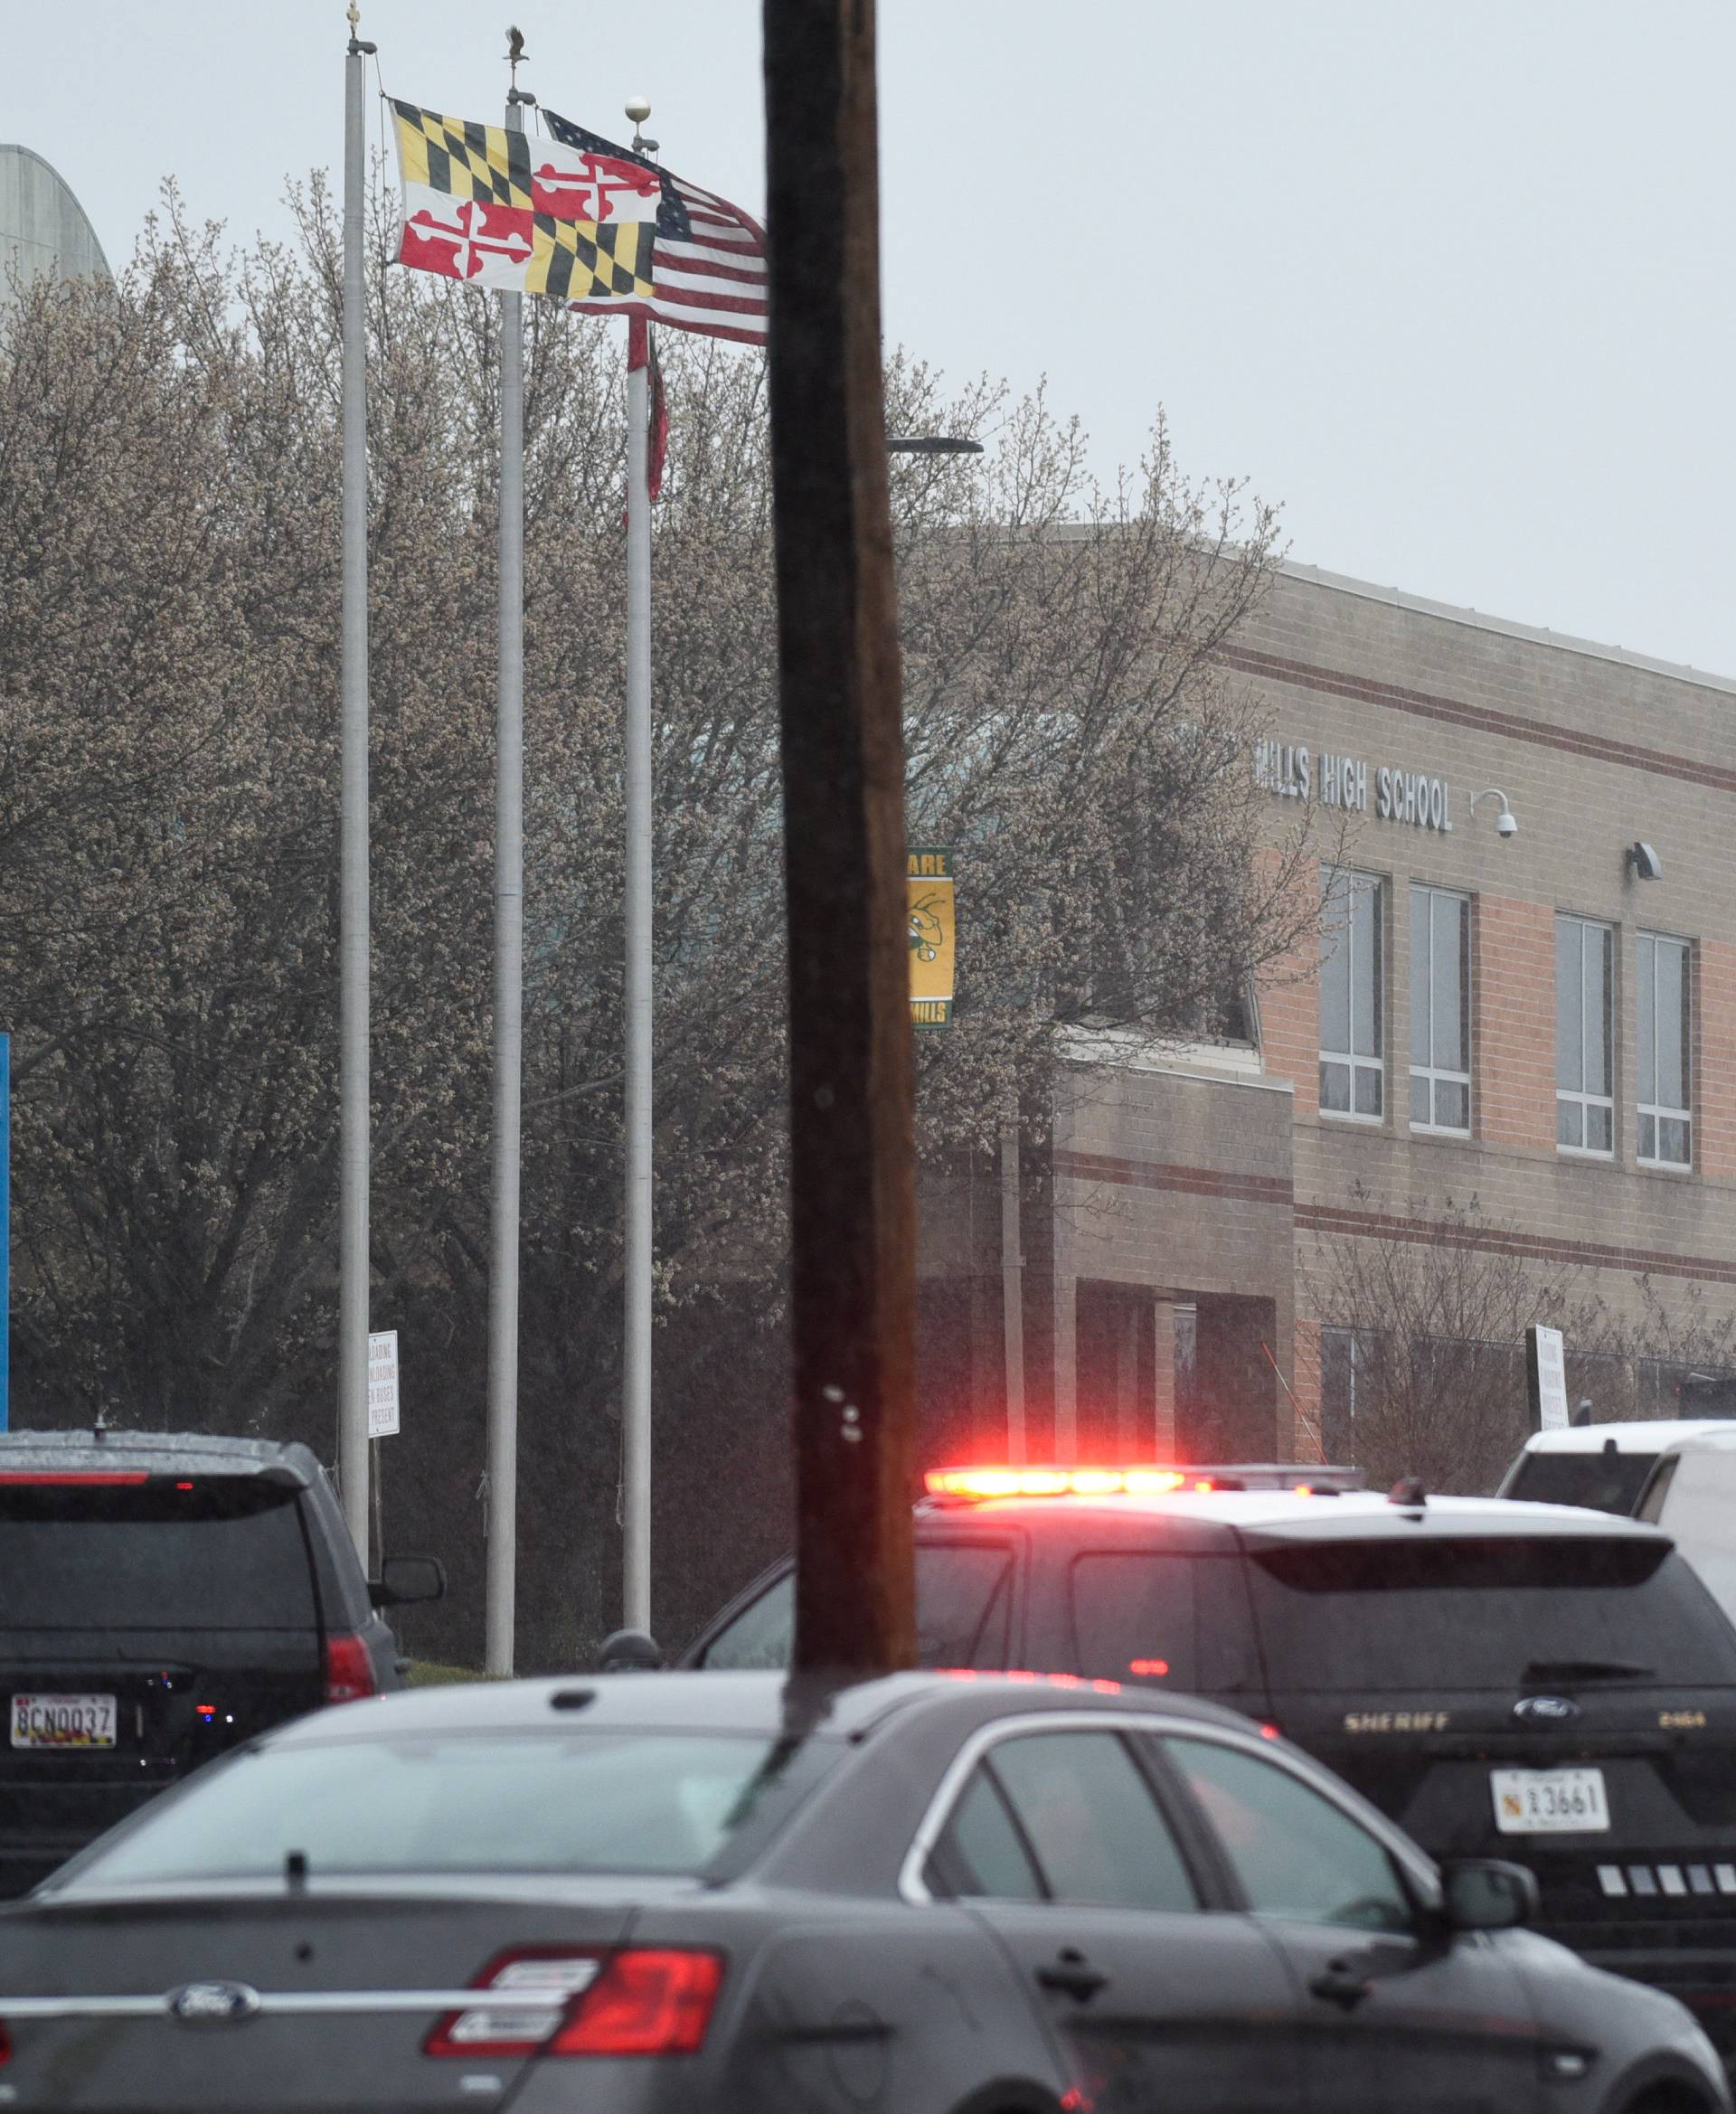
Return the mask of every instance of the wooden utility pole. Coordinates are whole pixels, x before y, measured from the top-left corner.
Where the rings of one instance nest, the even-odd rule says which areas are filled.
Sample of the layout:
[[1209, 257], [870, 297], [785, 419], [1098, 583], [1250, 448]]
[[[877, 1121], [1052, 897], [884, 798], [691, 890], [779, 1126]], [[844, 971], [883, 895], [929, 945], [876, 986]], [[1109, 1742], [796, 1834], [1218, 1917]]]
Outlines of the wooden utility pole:
[[885, 1671], [913, 1664], [914, 1162], [900, 675], [882, 403], [878, 243], [877, 131], [873, 0], [764, 0], [770, 302], [770, 418], [779, 639], [790, 997], [794, 1402], [797, 1505], [795, 1664], [798, 1671]]

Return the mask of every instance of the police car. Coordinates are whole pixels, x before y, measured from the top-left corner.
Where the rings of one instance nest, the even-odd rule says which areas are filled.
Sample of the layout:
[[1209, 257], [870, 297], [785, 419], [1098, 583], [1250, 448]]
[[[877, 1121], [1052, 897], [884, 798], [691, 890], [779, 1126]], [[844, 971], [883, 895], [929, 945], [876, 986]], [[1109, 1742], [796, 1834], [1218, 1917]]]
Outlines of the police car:
[[[1524, 1862], [1541, 1884], [1540, 1928], [1602, 1966], [1664, 1988], [1687, 2001], [1727, 2057], [1736, 2049], [1736, 1635], [1664, 1532], [1645, 1523], [1557, 1505], [1427, 1496], [1412, 1483], [1392, 1492], [1194, 1489], [1181, 1470], [942, 1470], [916, 1515], [919, 1656], [925, 1666], [1056, 1671], [1204, 1695], [1268, 1724], [1334, 1769], [1438, 1857], [1496, 1854]], [[789, 1656], [793, 1590], [787, 1562], [759, 1579], [693, 1642], [682, 1664], [712, 1669], [779, 1666]]]

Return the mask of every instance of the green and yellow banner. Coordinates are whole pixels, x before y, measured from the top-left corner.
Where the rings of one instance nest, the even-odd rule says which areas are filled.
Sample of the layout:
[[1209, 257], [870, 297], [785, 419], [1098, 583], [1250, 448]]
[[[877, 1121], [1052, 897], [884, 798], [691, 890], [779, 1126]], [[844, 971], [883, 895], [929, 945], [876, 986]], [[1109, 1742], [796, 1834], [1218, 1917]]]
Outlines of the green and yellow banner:
[[953, 854], [950, 849], [932, 846], [910, 846], [907, 864], [908, 917], [912, 1024], [917, 1028], [943, 1027], [950, 1024], [954, 997], [956, 936]]

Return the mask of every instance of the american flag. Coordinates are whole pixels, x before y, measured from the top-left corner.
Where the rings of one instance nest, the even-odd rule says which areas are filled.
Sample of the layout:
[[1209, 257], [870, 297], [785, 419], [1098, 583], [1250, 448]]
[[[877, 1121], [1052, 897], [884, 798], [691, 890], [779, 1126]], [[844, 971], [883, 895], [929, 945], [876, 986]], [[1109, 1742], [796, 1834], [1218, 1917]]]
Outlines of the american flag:
[[705, 335], [764, 346], [768, 339], [767, 260], [763, 229], [739, 207], [665, 171], [643, 157], [544, 109], [542, 117], [555, 142], [584, 155], [603, 156], [654, 171], [661, 184], [650, 273], [653, 288], [651, 297], [597, 295], [570, 302], [571, 308], [584, 313], [623, 314]]

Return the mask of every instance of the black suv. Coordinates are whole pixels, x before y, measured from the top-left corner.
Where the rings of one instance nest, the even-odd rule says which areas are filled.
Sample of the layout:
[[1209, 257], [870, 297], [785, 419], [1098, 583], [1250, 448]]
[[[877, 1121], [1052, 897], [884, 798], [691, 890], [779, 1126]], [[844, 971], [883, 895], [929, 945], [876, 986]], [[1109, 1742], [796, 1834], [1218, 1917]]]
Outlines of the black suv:
[[[1271, 1725], [1342, 1775], [1439, 1857], [1503, 1855], [1528, 1864], [1541, 1883], [1541, 1928], [1599, 1965], [1666, 1989], [1689, 2004], [1727, 2057], [1736, 2038], [1736, 1635], [1665, 1534], [1640, 1523], [1558, 1506], [1407, 1493], [1401, 1503], [1362, 1493], [1054, 1496], [924, 1502], [916, 1525], [920, 1656], [925, 1666], [1052, 1671], [1204, 1694]], [[778, 1666], [788, 1656], [792, 1589], [787, 1564], [756, 1581], [691, 1647], [682, 1664], [709, 1668]]]
[[83, 1431], [0, 1436], [0, 1678], [5, 1687], [10, 1741], [0, 1751], [0, 1893], [21, 1892], [88, 1841], [202, 1762], [264, 1730], [312, 1709], [403, 1685], [394, 1637], [377, 1608], [439, 1596], [445, 1579], [432, 1558], [399, 1558], [372, 1584], [363, 1574], [328, 1478], [307, 1447], [219, 1437]]

